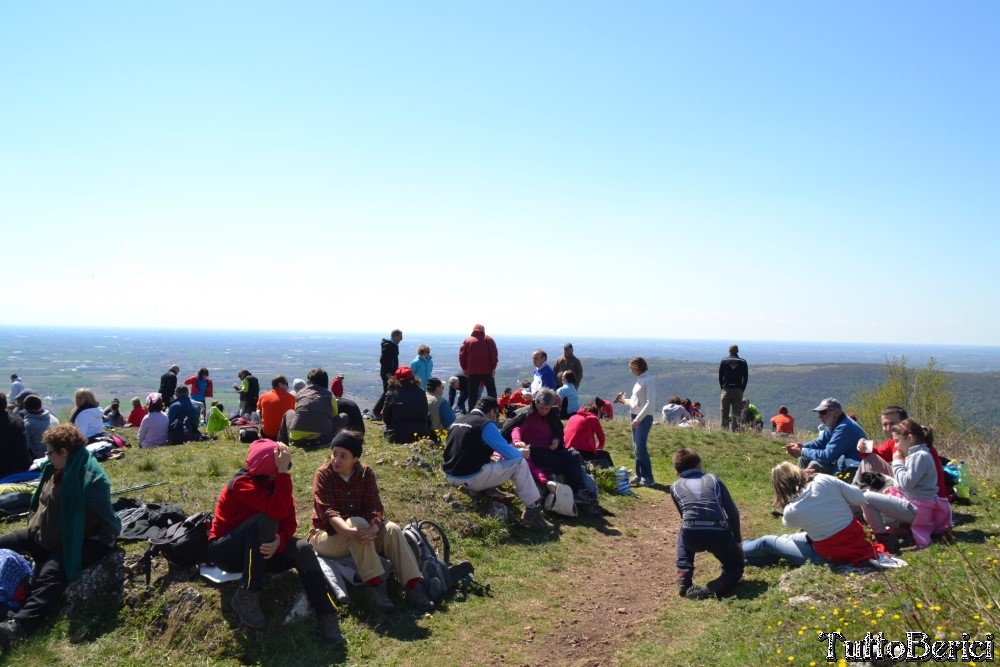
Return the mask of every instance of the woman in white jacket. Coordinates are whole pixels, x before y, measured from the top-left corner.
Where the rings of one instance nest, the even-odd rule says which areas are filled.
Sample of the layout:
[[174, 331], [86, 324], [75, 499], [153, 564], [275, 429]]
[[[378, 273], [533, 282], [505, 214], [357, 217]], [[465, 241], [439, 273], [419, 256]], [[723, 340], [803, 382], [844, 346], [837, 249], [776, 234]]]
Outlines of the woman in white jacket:
[[615, 402], [629, 406], [635, 461], [635, 475], [630, 482], [632, 486], [654, 486], [655, 483], [647, 443], [649, 433], [653, 424], [653, 416], [656, 402], [655, 393], [655, 381], [649, 373], [647, 362], [641, 357], [635, 357], [629, 362], [630, 370], [637, 379], [630, 397], [626, 397], [623, 392], [616, 397]]

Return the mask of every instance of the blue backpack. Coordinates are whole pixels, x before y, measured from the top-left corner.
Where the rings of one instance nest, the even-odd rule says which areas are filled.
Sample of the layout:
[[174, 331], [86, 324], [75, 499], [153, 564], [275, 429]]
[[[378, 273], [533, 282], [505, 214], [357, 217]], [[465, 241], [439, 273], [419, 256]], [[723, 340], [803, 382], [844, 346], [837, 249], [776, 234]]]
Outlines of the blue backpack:
[[8, 611], [16, 611], [20, 609], [26, 598], [26, 590], [25, 586], [32, 573], [32, 567], [19, 553], [6, 549], [0, 549], [0, 612], [5, 616]]

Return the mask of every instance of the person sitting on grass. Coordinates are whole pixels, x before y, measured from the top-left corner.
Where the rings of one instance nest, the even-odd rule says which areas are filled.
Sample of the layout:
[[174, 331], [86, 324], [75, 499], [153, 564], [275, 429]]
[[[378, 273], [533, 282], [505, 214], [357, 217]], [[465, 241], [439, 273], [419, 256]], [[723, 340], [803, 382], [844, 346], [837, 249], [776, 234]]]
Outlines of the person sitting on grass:
[[268, 439], [259, 439], [250, 444], [244, 467], [238, 471], [222, 490], [215, 505], [214, 516], [209, 533], [208, 556], [211, 562], [228, 572], [241, 572], [240, 584], [230, 603], [242, 623], [253, 630], [266, 628], [266, 619], [260, 605], [259, 595], [266, 573], [283, 572], [295, 567], [305, 594], [318, 618], [324, 639], [330, 644], [343, 645], [345, 641], [340, 629], [337, 612], [314, 549], [306, 540], [294, 537], [297, 526], [295, 505], [290, 474], [291, 452], [288, 446]]
[[140, 448], [156, 447], [169, 444], [169, 419], [164, 412], [164, 399], [157, 391], [148, 395], [146, 400], [147, 412], [140, 425], [137, 437]]
[[794, 435], [795, 431], [795, 423], [794, 419], [789, 413], [789, 409], [784, 405], [780, 405], [778, 411], [778, 413], [770, 419], [773, 433], [780, 436]]
[[123, 427], [125, 423], [125, 417], [122, 413], [120, 407], [120, 401], [117, 397], [112, 399], [111, 403], [103, 412], [103, 419], [109, 427], [114, 428]]
[[36, 631], [48, 615], [57, 610], [61, 598], [69, 583], [78, 579], [84, 569], [111, 552], [122, 525], [111, 504], [109, 480], [102, 467], [86, 448], [87, 439], [74, 424], [61, 424], [48, 429], [43, 435], [48, 457], [41, 467], [41, 479], [31, 499], [26, 529], [15, 531], [0, 537], [0, 548], [29, 555], [34, 563], [34, 582], [21, 608], [0, 625], [0, 644], [6, 648], [14, 641], [19, 641]]
[[598, 409], [594, 403], [587, 403], [569, 418], [565, 427], [564, 438], [567, 447], [579, 452], [581, 457], [585, 461], [606, 461], [606, 467], [612, 466], [610, 455], [604, 450], [606, 439], [605, 433], [598, 417]]
[[133, 428], [139, 428], [143, 419], [147, 413], [147, 409], [143, 407], [141, 399], [138, 397], [133, 397], [130, 402], [132, 407], [126, 421], [127, 425]]
[[225, 431], [230, 425], [230, 421], [224, 412], [224, 405], [217, 401], [212, 401], [206, 425], [206, 432], [210, 435], [214, 436], [220, 432]]
[[307, 375], [307, 386], [297, 392], [296, 397], [295, 408], [286, 412], [279, 428], [279, 442], [305, 447], [312, 446], [328, 446], [337, 432], [343, 429], [347, 422], [347, 417], [340, 414], [339, 403], [328, 387], [329, 381], [328, 374], [321, 368], [313, 368]]
[[570, 416], [576, 413], [579, 409], [580, 404], [578, 392], [576, 385], [578, 384], [575, 373], [571, 370], [567, 370], [562, 373], [562, 385], [555, 391], [560, 399], [560, 417], [564, 420], [568, 420]]
[[429, 411], [426, 394], [421, 388], [411, 369], [407, 366], [401, 366], [396, 369], [393, 378], [389, 380], [382, 413], [382, 419], [385, 426], [385, 438], [391, 442], [401, 444], [413, 442], [420, 439], [431, 438]]
[[579, 451], [566, 448], [563, 437], [564, 429], [558, 414], [555, 391], [543, 387], [534, 393], [532, 404], [517, 411], [513, 417], [504, 423], [503, 434], [518, 448], [529, 447], [531, 462], [539, 468], [562, 476], [573, 491], [575, 503], [588, 507], [596, 504], [597, 499], [584, 480], [586, 474]]
[[456, 415], [446, 400], [443, 395], [444, 390], [442, 381], [438, 378], [432, 377], [426, 382], [426, 397], [432, 434], [436, 440], [442, 439], [447, 430], [456, 421]]
[[746, 541], [742, 545], [747, 564], [758, 566], [773, 564], [783, 560], [797, 566], [810, 562], [846, 563], [867, 566], [869, 560], [877, 558], [875, 548], [868, 540], [864, 529], [854, 514], [854, 507], [867, 504], [864, 493], [858, 487], [847, 484], [833, 476], [798, 467], [793, 463], [785, 461], [772, 468], [771, 480], [774, 491], [774, 506], [782, 512], [782, 521], [785, 527], [798, 529], [803, 532], [784, 535], [769, 535]]
[[167, 411], [168, 429], [170, 433], [170, 444], [181, 444], [185, 442], [200, 441], [201, 437], [198, 427], [201, 414], [200, 405], [192, 400], [189, 395], [189, 388], [185, 385], [180, 385], [175, 391], [175, 399], [170, 405]]
[[[527, 448], [518, 449], [505, 440], [495, 422], [500, 412], [495, 398], [487, 396], [479, 400], [471, 412], [459, 418], [448, 431], [442, 467], [448, 484], [478, 492], [493, 489], [510, 480], [514, 482], [516, 491], [525, 508], [521, 518], [522, 522], [529, 527], [550, 531], [555, 527], [541, 515], [540, 493], [532, 477], [527, 460]], [[493, 459], [495, 453], [500, 460]]]
[[397, 579], [406, 591], [406, 601], [417, 612], [432, 612], [435, 606], [427, 595], [418, 563], [399, 526], [384, 519], [384, 510], [373, 469], [359, 461], [363, 451], [363, 436], [355, 431], [343, 430], [332, 440], [330, 460], [317, 470], [314, 481], [312, 527], [309, 538], [318, 555], [331, 558], [351, 556], [362, 580], [366, 582], [376, 608], [386, 613], [397, 609], [388, 594], [385, 570], [378, 554], [384, 554], [391, 563]]
[[76, 426], [89, 441], [103, 433], [104, 416], [93, 390], [86, 388], [79, 388], [74, 394], [75, 409], [70, 418], [70, 422]]
[[661, 410], [663, 422], [669, 425], [675, 424], [679, 425], [687, 422], [690, 418], [690, 413], [683, 405], [680, 397], [676, 395], [670, 395], [668, 402]]
[[797, 458], [800, 468], [809, 468], [831, 475], [838, 475], [857, 468], [860, 464], [860, 456], [857, 450], [857, 441], [868, 438], [860, 426], [843, 412], [841, 404], [837, 399], [831, 397], [823, 400], [813, 411], [817, 413], [825, 429], [818, 438], [805, 443], [797, 442], [787, 443], [784, 448], [788, 455]]
[[[722, 597], [732, 592], [741, 579], [744, 571], [744, 557], [741, 545], [740, 514], [725, 485], [716, 475], [702, 472], [700, 455], [691, 448], [683, 448], [673, 455], [673, 464], [679, 479], [671, 485], [671, 497], [682, 518], [682, 524], [678, 537], [676, 562], [679, 594], [690, 599], [705, 599], [711, 597]], [[721, 575], [704, 586], [693, 584], [695, 555], [707, 551], [718, 559], [722, 567]]]
[[866, 505], [862, 508], [865, 518], [878, 541], [892, 543], [890, 532], [896, 531], [899, 536], [900, 524], [908, 524], [917, 549], [926, 548], [930, 543], [933, 535], [946, 533], [951, 528], [952, 518], [951, 506], [947, 499], [940, 496], [938, 490], [937, 470], [929, 448], [933, 445], [934, 436], [932, 427], [923, 426], [908, 418], [892, 427], [891, 432], [896, 447], [893, 455], [892, 474], [895, 485], [887, 487], [884, 492], [865, 491]]

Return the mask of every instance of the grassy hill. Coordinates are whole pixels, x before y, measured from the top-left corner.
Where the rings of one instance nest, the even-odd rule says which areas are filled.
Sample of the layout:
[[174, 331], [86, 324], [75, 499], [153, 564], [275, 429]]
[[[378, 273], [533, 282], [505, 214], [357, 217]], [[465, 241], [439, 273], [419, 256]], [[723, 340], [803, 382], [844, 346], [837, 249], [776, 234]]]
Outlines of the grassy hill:
[[[895, 640], [909, 629], [948, 639], [967, 632], [979, 637], [1000, 627], [1000, 517], [995, 460], [974, 451], [975, 443], [944, 443], [943, 452], [978, 462], [973, 505], [959, 508], [954, 542], [904, 554], [908, 569], [840, 575], [825, 567], [749, 569], [737, 597], [700, 603], [677, 598], [672, 587], [676, 512], [662, 489], [640, 489], [637, 498], [604, 494], [601, 503], [614, 514], [602, 519], [558, 519], [559, 534], [550, 538], [482, 516], [473, 502], [447, 485], [440, 473], [440, 449], [427, 445], [390, 445], [375, 428], [369, 429], [363, 460], [376, 470], [389, 518], [402, 524], [414, 518], [432, 518], [449, 528], [455, 558], [473, 561], [478, 581], [491, 586], [492, 596], [453, 600], [429, 617], [378, 614], [361, 602], [340, 610], [349, 645], [345, 653], [323, 646], [310, 620], [282, 624], [298, 592], [298, 580], [291, 572], [270, 578], [262, 598], [270, 626], [261, 633], [246, 633], [228, 607], [233, 585], [216, 587], [157, 563], [150, 592], [143, 592], [141, 577], [129, 583], [127, 605], [117, 612], [96, 616], [81, 627], [59, 618], [0, 660], [17, 665], [273, 665], [697, 665], [824, 664], [825, 651], [815, 633], [840, 629], [848, 638], [859, 639], [870, 629]], [[781, 532], [780, 522], [768, 515], [770, 466], [784, 458], [779, 443], [767, 437], [656, 426], [649, 440], [657, 481], [667, 485], [674, 476], [668, 458], [678, 447], [691, 446], [701, 451], [707, 470], [721, 475], [741, 509], [744, 536]], [[246, 445], [224, 440], [149, 450], [129, 449], [123, 459], [105, 463], [114, 490], [155, 480], [169, 483], [134, 494], [148, 501], [180, 502], [189, 513], [211, 508], [220, 489], [245, 458]], [[292, 473], [301, 535], [308, 529], [312, 475], [328, 454], [295, 450]], [[618, 463], [631, 467], [628, 424], [620, 419], [608, 425], [609, 449]], [[713, 558], [701, 555], [696, 580], [703, 583], [718, 573]], [[131, 560], [143, 546], [125, 546]], [[0, 532], [22, 527], [3, 524]]]

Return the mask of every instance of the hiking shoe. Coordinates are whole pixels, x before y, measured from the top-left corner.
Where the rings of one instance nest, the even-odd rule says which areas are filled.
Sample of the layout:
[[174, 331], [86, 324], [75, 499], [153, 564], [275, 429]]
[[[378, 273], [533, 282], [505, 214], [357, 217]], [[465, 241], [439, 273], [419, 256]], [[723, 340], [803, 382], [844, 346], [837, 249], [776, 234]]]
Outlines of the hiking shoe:
[[18, 620], [14, 619], [10, 619], [0, 623], [0, 644], [5, 650], [10, 648], [11, 645], [25, 639], [26, 633]]
[[263, 629], [266, 625], [266, 620], [259, 602], [259, 592], [238, 588], [231, 601], [231, 606], [238, 616], [243, 624], [252, 629]]
[[638, 477], [633, 477], [630, 481], [630, 486], [635, 487], [653, 487], [655, 484], [655, 482], [642, 479]]
[[339, 646], [346, 646], [346, 640], [340, 629], [339, 620], [336, 613], [323, 615], [319, 619], [321, 632], [324, 639], [328, 644]]
[[604, 517], [605, 511], [595, 503], [593, 504], [582, 504], [578, 506], [578, 513], [580, 516], [591, 517]]
[[574, 500], [577, 505], [589, 505], [596, 502], [596, 497], [589, 491], [585, 489], [579, 489], [574, 492]]
[[395, 612], [396, 608], [388, 593], [386, 581], [382, 581], [374, 586], [369, 586], [370, 595], [373, 606], [380, 611], [387, 613]]
[[776, 508], [772, 508], [770, 511], [771, 516], [777, 518], [782, 518], [783, 516], [783, 511]]
[[704, 600], [716, 597], [716, 594], [706, 586], [700, 585], [692, 585], [685, 593], [686, 598], [694, 600]]
[[429, 598], [422, 581], [406, 592], [406, 601], [408, 606], [413, 610], [426, 613], [434, 611], [435, 607], [434, 602]]
[[536, 505], [525, 509], [521, 518], [523, 524], [529, 527], [539, 529], [548, 532], [554, 530], [555, 526], [549, 522], [542, 516], [540, 508]]

